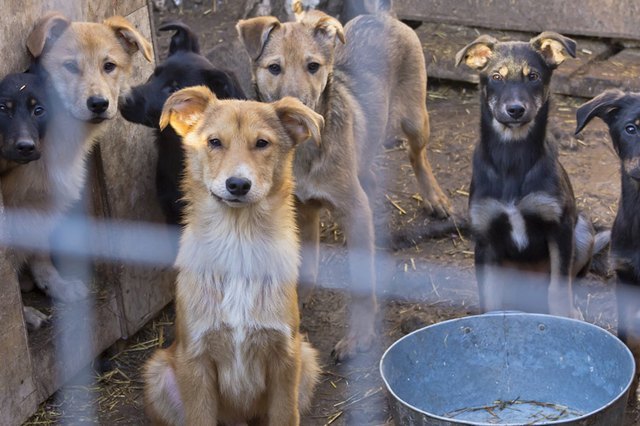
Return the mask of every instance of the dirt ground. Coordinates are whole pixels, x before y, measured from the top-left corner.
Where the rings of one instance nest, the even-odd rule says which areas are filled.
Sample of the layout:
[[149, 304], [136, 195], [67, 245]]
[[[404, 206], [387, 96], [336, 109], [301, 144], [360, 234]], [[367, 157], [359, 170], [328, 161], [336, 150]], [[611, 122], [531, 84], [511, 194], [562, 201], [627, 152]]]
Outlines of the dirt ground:
[[[379, 338], [372, 350], [349, 363], [336, 365], [330, 355], [332, 347], [343, 334], [345, 327], [345, 308], [348, 298], [343, 290], [347, 271], [343, 235], [327, 213], [323, 221], [321, 262], [319, 288], [311, 302], [302, 312], [302, 328], [320, 354], [324, 372], [311, 411], [302, 419], [304, 425], [391, 425], [386, 396], [378, 370], [378, 363], [383, 350], [401, 336], [423, 326], [477, 312], [477, 296], [473, 265], [473, 244], [462, 226], [459, 232], [450, 228], [433, 238], [424, 238], [423, 233], [441, 226], [427, 217], [420, 207], [415, 180], [403, 145], [394, 143], [385, 146], [377, 158], [378, 175], [384, 177], [383, 190], [376, 202], [377, 254], [379, 313]], [[142, 409], [140, 366], [155, 348], [167, 345], [172, 336], [172, 309], [168, 308], [136, 336], [92, 366], [97, 380], [92, 384], [70, 384], [53, 397], [27, 425], [60, 423], [146, 424]], [[450, 198], [461, 226], [466, 213], [467, 193], [471, 170], [471, 155], [476, 138], [479, 119], [478, 94], [474, 86], [463, 86], [441, 81], [430, 81], [428, 100], [432, 129], [429, 154], [437, 179]], [[619, 189], [618, 165], [604, 126], [599, 122], [589, 126], [580, 140], [573, 138], [575, 109], [583, 100], [555, 97], [553, 107], [553, 131], [561, 147], [561, 160], [571, 177], [580, 208], [588, 212], [598, 227], [610, 227], [615, 214]], [[210, 12], [211, 2], [196, 3], [186, 0], [182, 15], [174, 8], [155, 14], [156, 27], [163, 20], [179, 18], [189, 24], [200, 36], [201, 48], [205, 53], [236, 38], [234, 26], [241, 13], [241, 1], [219, 2], [217, 13]], [[610, 280], [590, 273], [577, 287], [577, 303], [586, 320], [613, 331], [616, 327]], [[631, 407], [627, 414], [627, 425], [640, 424], [637, 408]], [[169, 38], [163, 34], [158, 38], [161, 57], [166, 54]], [[219, 56], [212, 58], [217, 65], [234, 59]]]

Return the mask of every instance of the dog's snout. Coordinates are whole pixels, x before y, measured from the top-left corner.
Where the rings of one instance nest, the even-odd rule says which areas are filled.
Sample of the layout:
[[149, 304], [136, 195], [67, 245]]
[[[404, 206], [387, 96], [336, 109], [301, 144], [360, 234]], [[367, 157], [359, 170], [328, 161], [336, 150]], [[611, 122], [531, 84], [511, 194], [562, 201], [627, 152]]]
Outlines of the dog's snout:
[[104, 113], [109, 107], [109, 100], [100, 96], [92, 96], [87, 99], [87, 106], [90, 111], [94, 113], [99, 114]]
[[31, 156], [34, 152], [36, 147], [34, 141], [25, 139], [17, 141], [16, 145], [16, 149], [21, 156], [26, 157]]
[[523, 116], [525, 112], [525, 108], [523, 105], [519, 104], [509, 104], [511, 105], [507, 105], [506, 110], [509, 116], [513, 118], [514, 119], [519, 119]]
[[226, 180], [226, 187], [229, 192], [230, 193], [235, 196], [242, 196], [246, 195], [249, 191], [251, 187], [251, 181], [245, 178], [231, 177]]

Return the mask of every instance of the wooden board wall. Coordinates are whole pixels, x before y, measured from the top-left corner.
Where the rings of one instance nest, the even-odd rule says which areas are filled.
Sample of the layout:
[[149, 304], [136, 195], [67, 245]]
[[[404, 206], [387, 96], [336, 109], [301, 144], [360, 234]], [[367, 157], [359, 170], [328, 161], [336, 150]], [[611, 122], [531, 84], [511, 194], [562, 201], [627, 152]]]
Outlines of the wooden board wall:
[[431, 22], [497, 29], [531, 32], [538, 32], [549, 30], [560, 32], [564, 34], [640, 40], [640, 26], [637, 18], [640, 14], [640, 2], [636, 0], [583, 0], [577, 1], [563, 0], [394, 0], [394, 9], [400, 18]]

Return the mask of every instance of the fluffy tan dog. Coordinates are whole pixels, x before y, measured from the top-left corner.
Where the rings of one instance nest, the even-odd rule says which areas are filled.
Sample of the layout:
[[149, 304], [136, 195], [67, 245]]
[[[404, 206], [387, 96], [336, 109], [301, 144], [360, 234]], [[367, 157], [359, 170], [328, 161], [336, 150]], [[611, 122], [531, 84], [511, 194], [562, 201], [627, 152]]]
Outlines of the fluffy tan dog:
[[[27, 46], [35, 61], [34, 69], [46, 82], [50, 108], [47, 132], [42, 144], [42, 159], [15, 168], [4, 174], [0, 183], [5, 206], [9, 209], [25, 209], [39, 217], [32, 225], [7, 223], [7, 229], [18, 232], [25, 227], [35, 229], [40, 237], [38, 247], [48, 247], [50, 233], [57, 221], [80, 196], [86, 177], [86, 159], [106, 121], [116, 117], [119, 93], [128, 87], [127, 81], [131, 73], [133, 55], [140, 50], [148, 61], [152, 60], [151, 44], [125, 19], [115, 15], [102, 23], [72, 22], [58, 12], [52, 12], [37, 21], [27, 40]], [[49, 253], [31, 255], [15, 252], [15, 267], [20, 268], [27, 260], [36, 285], [50, 297], [69, 303], [88, 296], [88, 287], [81, 281], [62, 278], [51, 262]], [[33, 310], [25, 310], [27, 321], [32, 328], [37, 328], [46, 317]]]
[[276, 426], [299, 424], [299, 412], [308, 406], [319, 372], [315, 350], [300, 336], [296, 286], [298, 277], [299, 247], [293, 204], [292, 164], [294, 147], [310, 138], [319, 141], [323, 118], [295, 99], [286, 98], [270, 104], [247, 101], [219, 100], [204, 86], [182, 89], [167, 100], [161, 117], [161, 128], [171, 125], [182, 138], [187, 158], [183, 186], [187, 205], [184, 229], [177, 261], [179, 271], [176, 293], [176, 340], [169, 349], [157, 351], [145, 366], [145, 393], [149, 417], [158, 424], [179, 425], [201, 425], [232, 424], [250, 421]]

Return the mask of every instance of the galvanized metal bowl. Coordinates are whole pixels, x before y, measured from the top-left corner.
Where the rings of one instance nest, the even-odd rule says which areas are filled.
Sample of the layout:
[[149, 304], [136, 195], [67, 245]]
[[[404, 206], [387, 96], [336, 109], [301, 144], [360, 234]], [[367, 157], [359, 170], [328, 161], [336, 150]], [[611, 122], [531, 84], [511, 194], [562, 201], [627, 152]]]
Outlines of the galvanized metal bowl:
[[612, 426], [622, 424], [627, 399], [635, 368], [632, 354], [621, 341], [603, 329], [588, 323], [549, 315], [506, 312], [498, 312], [446, 321], [416, 331], [398, 340], [383, 355], [380, 365], [381, 374], [391, 396], [392, 413], [397, 425], [521, 425], [525, 424], [548, 425], [601, 425]]

